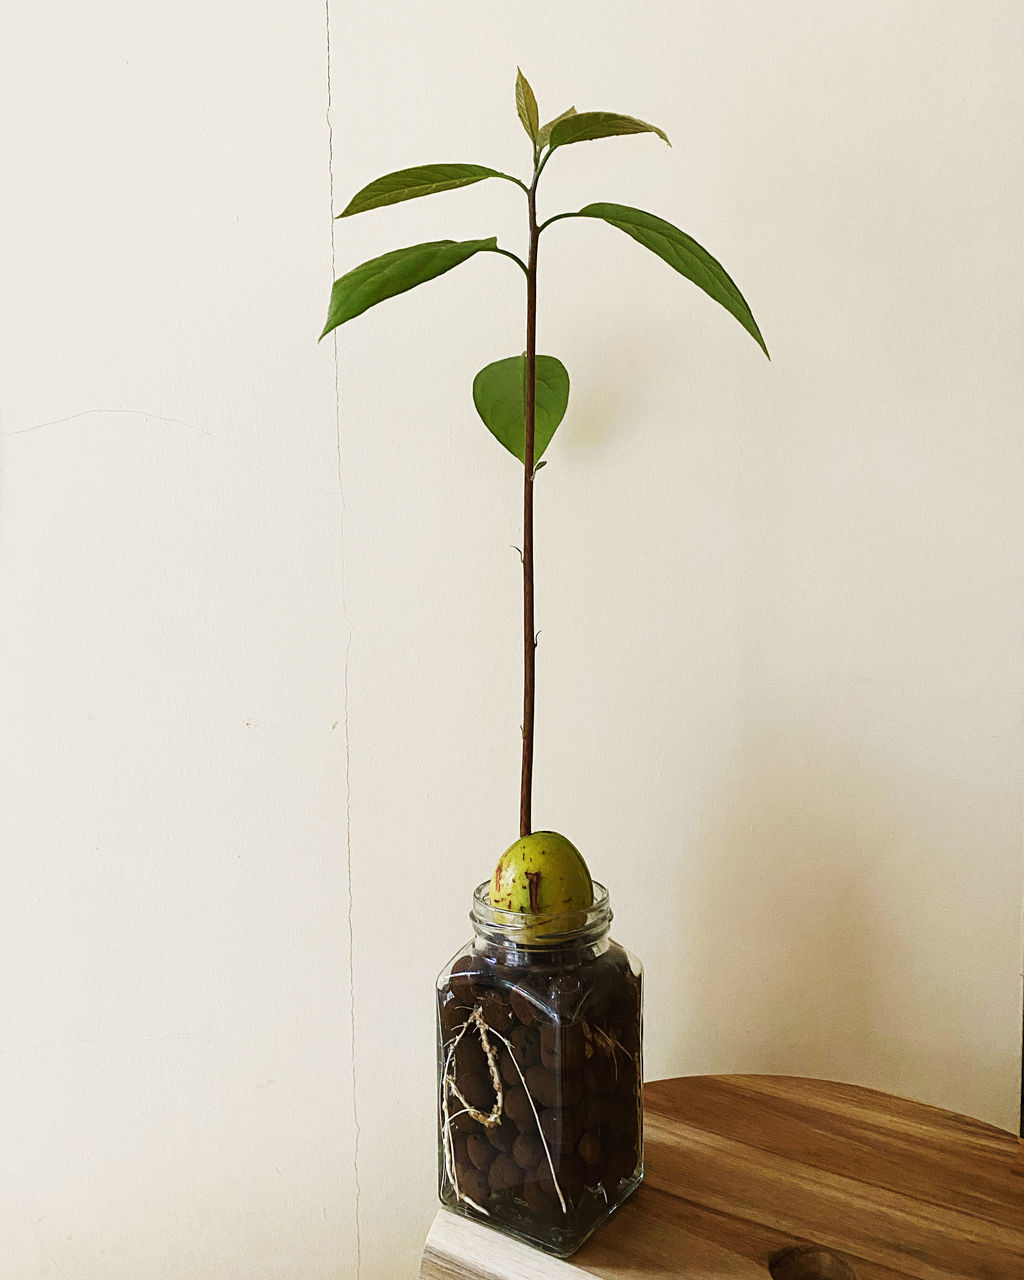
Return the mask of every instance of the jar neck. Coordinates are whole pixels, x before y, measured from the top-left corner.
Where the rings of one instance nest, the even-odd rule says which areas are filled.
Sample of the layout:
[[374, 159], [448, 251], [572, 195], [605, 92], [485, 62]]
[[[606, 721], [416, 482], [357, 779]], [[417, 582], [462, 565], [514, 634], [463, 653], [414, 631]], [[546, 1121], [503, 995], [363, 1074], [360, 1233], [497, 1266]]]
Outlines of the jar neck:
[[492, 907], [489, 900], [489, 882], [483, 882], [474, 892], [471, 916], [477, 947], [502, 950], [514, 962], [517, 957], [530, 961], [543, 960], [562, 961], [599, 953], [607, 948], [612, 915], [607, 888], [594, 881], [594, 903], [585, 909], [564, 913], [520, 913]]
[[609, 949], [610, 939], [607, 932], [596, 941], [569, 945], [549, 946], [523, 945], [503, 939], [499, 940], [477, 933], [473, 941], [473, 950], [488, 963], [497, 963], [509, 969], [520, 967], [529, 968], [561, 969], [591, 961]]

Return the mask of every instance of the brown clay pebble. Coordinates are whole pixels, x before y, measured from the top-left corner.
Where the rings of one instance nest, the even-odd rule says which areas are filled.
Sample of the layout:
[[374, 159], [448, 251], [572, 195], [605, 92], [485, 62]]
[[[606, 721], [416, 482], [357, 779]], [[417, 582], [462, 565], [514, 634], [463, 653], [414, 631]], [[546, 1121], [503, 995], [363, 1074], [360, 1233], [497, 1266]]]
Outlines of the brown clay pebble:
[[560, 1206], [554, 1191], [554, 1184], [550, 1183], [550, 1190], [546, 1189], [538, 1181], [527, 1181], [524, 1186], [522, 1194], [527, 1206], [539, 1223], [554, 1221], [556, 1213], [560, 1213]]
[[456, 1074], [463, 1071], [471, 1073], [487, 1072], [487, 1057], [475, 1029], [471, 1029], [461, 1036], [454, 1048], [454, 1058]]
[[540, 1128], [549, 1149], [557, 1154], [565, 1144], [562, 1112], [558, 1110], [545, 1109], [540, 1114]]
[[498, 1032], [504, 1034], [510, 1030], [513, 1024], [513, 1012], [509, 1005], [496, 994], [492, 993], [484, 998], [481, 1004], [481, 1011], [485, 1021], [489, 1027]]
[[579, 1155], [586, 1165], [595, 1166], [601, 1164], [603, 1153], [599, 1132], [592, 1129], [586, 1132], [580, 1140], [577, 1149]]
[[510, 1006], [516, 1018], [524, 1025], [529, 1025], [536, 1021], [538, 1014], [537, 1006], [521, 988], [515, 988], [510, 992], [509, 999]]
[[477, 1169], [486, 1170], [497, 1154], [495, 1149], [481, 1131], [469, 1136], [467, 1143], [467, 1152], [470, 1160]]
[[459, 1194], [467, 1196], [478, 1204], [482, 1204], [489, 1193], [489, 1183], [487, 1175], [471, 1165], [458, 1169], [458, 1180]]
[[540, 1037], [536, 1026], [521, 1026], [514, 1029], [510, 1036], [510, 1044], [518, 1064], [524, 1071], [528, 1067], [534, 1065], [539, 1061], [540, 1051]]
[[584, 1065], [586, 1041], [581, 1024], [560, 1026], [550, 1025], [542, 1027], [540, 1035], [540, 1062], [550, 1070], [570, 1069]]
[[526, 1069], [526, 1086], [533, 1098], [543, 1106], [552, 1107], [559, 1101], [559, 1082], [554, 1072], [538, 1064]]
[[505, 1094], [504, 1101], [504, 1111], [520, 1131], [535, 1123], [533, 1113], [526, 1090], [522, 1085], [511, 1087]]
[[533, 1168], [543, 1156], [543, 1147], [539, 1139], [522, 1133], [516, 1140], [511, 1153], [516, 1164], [523, 1170], [528, 1170]]
[[545, 1066], [539, 1064], [526, 1069], [526, 1085], [535, 1101], [546, 1107], [576, 1107], [584, 1096], [584, 1074], [581, 1069], [570, 1071], [553, 1071]]
[[489, 1074], [456, 1072], [456, 1083], [466, 1102], [478, 1110], [489, 1112], [495, 1103], [495, 1090]]
[[511, 1123], [503, 1122], [497, 1125], [489, 1126], [484, 1129], [487, 1139], [496, 1150], [506, 1152], [511, 1152], [515, 1139], [518, 1135], [518, 1131]]
[[499, 1057], [499, 1066], [501, 1076], [506, 1085], [516, 1085], [521, 1083], [520, 1075], [510, 1053], [507, 1049], [502, 1048]]
[[453, 998], [447, 1001], [440, 1009], [440, 1022], [444, 1032], [453, 1032], [460, 1028], [465, 1022], [470, 1012], [470, 1008]]
[[541, 1129], [552, 1153], [559, 1154], [566, 1150], [572, 1150], [580, 1136], [582, 1129], [578, 1113], [572, 1108], [552, 1109], [543, 1111], [540, 1119]]
[[532, 1176], [537, 1186], [548, 1195], [555, 1197], [556, 1192], [550, 1166], [546, 1156], [536, 1167]]
[[522, 1171], [515, 1163], [511, 1156], [504, 1153], [499, 1153], [491, 1164], [488, 1175], [488, 1179], [491, 1191], [497, 1193], [516, 1190], [522, 1183]]
[[479, 962], [474, 956], [466, 955], [456, 960], [451, 969], [451, 976], [448, 983], [449, 989], [458, 1000], [472, 1003], [474, 996], [474, 988], [473, 979], [479, 967]]
[[480, 1124], [462, 1109], [462, 1104], [454, 1096], [449, 1099], [450, 1115], [450, 1126], [456, 1134], [468, 1134], [478, 1131]]
[[457, 1165], [462, 1166], [470, 1162], [468, 1152], [468, 1138], [466, 1134], [456, 1132], [453, 1134], [454, 1156]]

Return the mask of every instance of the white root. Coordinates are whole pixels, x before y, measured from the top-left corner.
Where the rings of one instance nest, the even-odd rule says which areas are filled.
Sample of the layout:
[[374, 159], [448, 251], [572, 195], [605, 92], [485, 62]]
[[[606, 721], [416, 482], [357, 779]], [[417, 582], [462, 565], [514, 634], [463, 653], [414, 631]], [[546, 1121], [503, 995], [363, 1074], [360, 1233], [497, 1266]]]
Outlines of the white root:
[[599, 1028], [586, 1023], [584, 1023], [584, 1034], [591, 1043], [596, 1040], [604, 1054], [611, 1056], [615, 1081], [618, 1079], [618, 1062], [615, 1050], [619, 1050], [628, 1061], [635, 1061], [635, 1057], [629, 1053], [617, 1038]]
[[[503, 1106], [503, 1092], [501, 1079], [497, 1067], [495, 1051], [489, 1042], [479, 1007], [476, 1007], [461, 1026], [457, 1036], [448, 1046], [442, 1073], [441, 1107], [443, 1119], [442, 1132], [445, 1166], [457, 1199], [469, 1205], [485, 1216], [490, 1217], [489, 1211], [466, 1194], [459, 1186], [454, 1151], [453, 1120], [467, 1114], [480, 1123], [489, 1126], [499, 1122]], [[472, 1023], [476, 1023], [480, 1032], [481, 1043], [486, 1053], [492, 1082], [495, 1086], [496, 1098], [495, 1106], [489, 1115], [485, 1115], [466, 1101], [457, 1087], [452, 1069], [455, 1048]], [[450, 1114], [448, 1098], [449, 1089], [463, 1104], [463, 1110]]]
[[[504, 1109], [504, 1088], [498, 1065], [496, 1050], [490, 1039], [491, 1035], [505, 1045], [528, 1099], [562, 1212], [568, 1214], [568, 1206], [557, 1176], [551, 1150], [541, 1125], [536, 1104], [526, 1082], [525, 1075], [507, 1038], [499, 1032], [488, 1026], [483, 1016], [481, 1006], [477, 1005], [470, 1012], [466, 1020], [458, 1026], [456, 1036], [448, 1045], [442, 1073], [442, 1126], [445, 1166], [457, 1198], [486, 1216], [490, 1216], [488, 1210], [474, 1201], [459, 1187], [454, 1155], [453, 1120], [467, 1114], [484, 1127], [491, 1128], [501, 1123]], [[458, 1087], [453, 1068], [455, 1048], [473, 1025], [477, 1029], [487, 1060], [489, 1073], [495, 1093], [495, 1104], [487, 1114], [469, 1103]], [[595, 1047], [603, 1054], [611, 1057], [615, 1079], [619, 1078], [617, 1051], [628, 1061], [638, 1062], [638, 1055], [631, 1055], [618, 1038], [589, 1023], [584, 1023], [583, 1027], [588, 1049]], [[463, 1109], [453, 1114], [449, 1112], [448, 1097], [449, 1090], [462, 1104]], [[608, 1203], [608, 1194], [602, 1183], [596, 1186]]]
[[460, 1198], [465, 1202], [482, 1214], [489, 1217], [491, 1216], [488, 1210], [479, 1204], [467, 1195], [463, 1194]]
[[452, 1118], [449, 1113], [447, 1093], [448, 1069], [452, 1057], [453, 1049], [449, 1046], [442, 1074], [441, 1105], [443, 1119], [442, 1136], [445, 1165], [446, 1170], [455, 1190], [456, 1196], [460, 1198], [460, 1193], [454, 1155], [454, 1143], [451, 1126]]
[[509, 1041], [497, 1031], [492, 1033], [505, 1044], [507, 1049], [519, 1075], [535, 1118], [538, 1133], [546, 1155], [551, 1173], [552, 1180], [564, 1215], [568, 1212], [566, 1202], [556, 1176], [552, 1158], [548, 1144], [539, 1120], [539, 1116], [534, 1101], [526, 1084], [525, 1077], [516, 1059]]
[[486, 1127], [493, 1127], [501, 1122], [504, 1102], [503, 1084], [498, 1066], [496, 1052], [488, 1037], [489, 1028], [483, 1017], [480, 1006], [476, 1005], [450, 1046], [452, 1054], [471, 1025], [475, 1025], [478, 1030], [482, 1047], [486, 1054], [491, 1082], [495, 1092], [495, 1103], [489, 1113], [484, 1113], [468, 1102], [459, 1089], [453, 1073], [447, 1075], [449, 1087], [473, 1118]]
[[[452, 1120], [465, 1113], [487, 1128], [500, 1123], [504, 1107], [504, 1089], [497, 1063], [497, 1056], [488, 1036], [488, 1032], [504, 1044], [517, 1071], [529, 1101], [563, 1214], [568, 1212], [566, 1201], [558, 1181], [549, 1146], [540, 1124], [537, 1109], [511, 1045], [507, 1038], [486, 1025], [479, 1004], [472, 1011], [448, 1047], [442, 1074], [442, 1114], [445, 1120], [442, 1127], [446, 1167], [457, 1197], [488, 1216], [488, 1212], [460, 1190], [455, 1172], [454, 1149], [451, 1126]], [[489, 1071], [496, 1096], [495, 1106], [486, 1114], [468, 1103], [457, 1086], [451, 1066], [456, 1046], [472, 1024], [477, 1026], [483, 1048], [487, 1056]], [[450, 1116], [447, 1097], [449, 1090], [462, 1102], [464, 1110]]]

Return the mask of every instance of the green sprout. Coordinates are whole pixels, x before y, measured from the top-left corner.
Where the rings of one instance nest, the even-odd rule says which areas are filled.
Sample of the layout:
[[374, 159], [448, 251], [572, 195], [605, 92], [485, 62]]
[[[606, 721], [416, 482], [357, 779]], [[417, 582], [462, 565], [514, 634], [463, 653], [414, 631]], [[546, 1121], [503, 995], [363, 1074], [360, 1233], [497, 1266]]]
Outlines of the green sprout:
[[531, 835], [535, 705], [535, 658], [533, 516], [534, 481], [544, 453], [567, 409], [570, 377], [560, 359], [536, 352], [537, 300], [537, 255], [540, 236], [556, 222], [570, 218], [598, 219], [626, 233], [704, 291], [735, 317], [768, 356], [763, 337], [743, 296], [721, 264], [689, 235], [657, 216], [629, 206], [606, 202], [592, 203], [579, 210], [559, 213], [538, 224], [535, 198], [541, 174], [555, 152], [566, 145], [615, 136], [650, 133], [670, 143], [662, 129], [630, 116], [600, 111], [577, 112], [573, 107], [541, 126], [535, 94], [519, 70], [515, 88], [517, 112], [533, 148], [532, 177], [528, 184], [509, 174], [474, 164], [433, 164], [398, 170], [375, 180], [354, 195], [339, 218], [494, 178], [516, 185], [527, 197], [529, 240], [527, 261], [498, 245], [496, 237], [467, 241], [438, 240], [394, 250], [356, 266], [334, 282], [322, 337], [381, 302], [446, 273], [481, 252], [496, 253], [516, 263], [526, 277], [526, 351], [489, 363], [473, 380], [473, 400], [480, 417], [495, 437], [524, 467], [523, 513], [524, 687], [520, 805], [520, 836]]

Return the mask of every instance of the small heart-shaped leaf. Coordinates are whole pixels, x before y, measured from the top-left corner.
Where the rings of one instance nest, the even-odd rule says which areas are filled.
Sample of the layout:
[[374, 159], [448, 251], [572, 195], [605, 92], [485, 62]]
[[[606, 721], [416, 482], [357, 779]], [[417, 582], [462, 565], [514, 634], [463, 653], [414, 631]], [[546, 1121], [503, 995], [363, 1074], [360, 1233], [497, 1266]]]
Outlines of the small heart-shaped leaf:
[[[473, 384], [474, 403], [483, 422], [501, 444], [525, 464], [526, 396], [526, 356], [522, 354], [489, 364], [477, 374]], [[534, 460], [536, 466], [564, 416], [569, 397], [569, 376], [563, 364], [555, 357], [539, 354], [536, 358], [536, 386]]]

